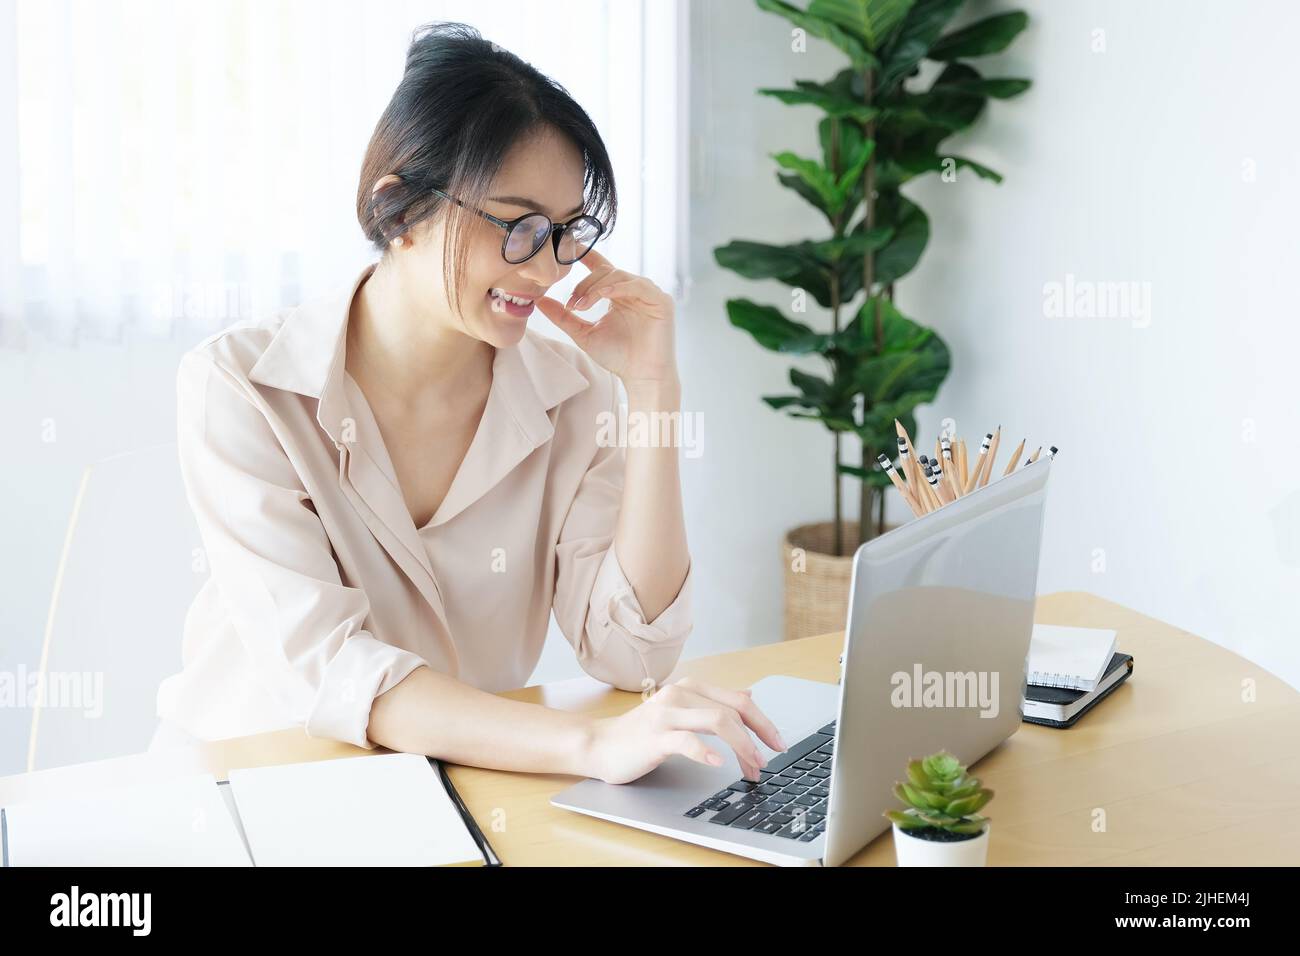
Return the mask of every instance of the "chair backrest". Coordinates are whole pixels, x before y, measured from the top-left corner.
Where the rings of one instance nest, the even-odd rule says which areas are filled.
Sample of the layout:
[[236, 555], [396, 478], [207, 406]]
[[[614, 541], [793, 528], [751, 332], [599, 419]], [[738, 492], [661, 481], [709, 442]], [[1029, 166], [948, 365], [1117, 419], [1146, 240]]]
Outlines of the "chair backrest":
[[94, 463], [86, 469], [73, 508], [52, 595], [39, 668], [43, 687], [33, 705], [27, 769], [32, 770], [146, 751], [156, 726], [156, 692], [161, 679], [180, 669], [183, 624], [189, 605], [209, 574], [199, 534], [186, 498], [174, 442], [127, 453]]

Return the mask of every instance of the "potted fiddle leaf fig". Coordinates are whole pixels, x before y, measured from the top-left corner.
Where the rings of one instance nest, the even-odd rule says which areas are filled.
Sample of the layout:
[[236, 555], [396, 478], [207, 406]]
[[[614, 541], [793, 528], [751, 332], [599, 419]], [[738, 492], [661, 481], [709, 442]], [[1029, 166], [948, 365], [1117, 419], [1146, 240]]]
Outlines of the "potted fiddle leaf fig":
[[905, 805], [905, 809], [885, 811], [892, 824], [898, 866], [983, 866], [986, 862], [990, 820], [978, 813], [993, 797], [993, 791], [984, 788], [952, 754], [941, 751], [923, 759], [910, 761], [907, 767], [907, 780], [896, 783], [894, 793]]
[[[830, 433], [833, 449], [827, 456], [833, 482], [833, 521], [796, 528], [786, 535], [786, 638], [843, 627], [852, 554], [859, 543], [885, 531], [884, 493], [890, 479], [876, 464], [878, 454], [896, 457], [895, 418], [916, 436], [915, 407], [933, 400], [950, 369], [949, 348], [935, 332], [906, 316], [895, 303], [896, 284], [916, 266], [929, 239], [930, 221], [925, 212], [901, 191], [909, 181], [933, 172], [949, 181], [968, 174], [1000, 183], [995, 171], [944, 149], [945, 140], [977, 122], [989, 100], [1014, 97], [1029, 87], [1029, 80], [985, 76], [969, 61], [1005, 50], [1028, 22], [1024, 12], [1002, 13], [946, 32], [965, 0], [811, 0], [806, 9], [780, 0], [756, 0], [759, 8], [787, 19], [795, 30], [829, 42], [847, 57], [849, 64], [827, 81], [795, 80], [792, 88], [758, 90], [795, 109], [819, 111], [820, 156], [812, 159], [787, 150], [773, 155], [779, 183], [812, 205], [826, 221], [827, 235], [782, 244], [738, 239], [713, 250], [719, 265], [752, 280], [776, 280], [790, 287], [789, 311], [741, 297], [725, 303], [730, 322], [765, 348], [785, 355], [820, 359], [822, 374], [790, 368], [791, 393], [763, 396], [764, 403], [791, 416], [820, 422]], [[857, 521], [846, 522], [841, 477], [858, 481]], [[849, 451], [859, 451], [856, 461], [845, 459], [845, 435]]]

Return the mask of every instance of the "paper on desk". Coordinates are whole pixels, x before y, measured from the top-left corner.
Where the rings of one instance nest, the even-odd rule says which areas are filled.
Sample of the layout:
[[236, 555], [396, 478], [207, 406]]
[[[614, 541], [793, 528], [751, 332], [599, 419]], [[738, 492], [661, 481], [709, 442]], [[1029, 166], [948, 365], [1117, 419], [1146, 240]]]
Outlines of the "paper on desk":
[[195, 774], [77, 796], [5, 807], [8, 864], [14, 866], [248, 866], [252, 864], [212, 774]]
[[1035, 624], [1033, 628], [1027, 663], [1028, 683], [1032, 685], [1071, 688], [1090, 692], [1096, 688], [1115, 652], [1116, 646], [1116, 630]]
[[424, 756], [412, 754], [385, 754], [230, 771], [230, 782], [254, 861], [259, 866], [338, 866], [361, 865], [428, 866], [482, 863], [484, 858], [437, 773]]

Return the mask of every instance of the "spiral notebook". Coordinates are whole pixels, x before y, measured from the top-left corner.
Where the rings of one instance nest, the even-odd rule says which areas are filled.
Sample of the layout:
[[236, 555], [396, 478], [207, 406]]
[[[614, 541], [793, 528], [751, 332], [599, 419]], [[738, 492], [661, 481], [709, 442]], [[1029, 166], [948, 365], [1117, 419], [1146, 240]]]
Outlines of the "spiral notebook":
[[1133, 656], [1116, 652], [1096, 690], [1087, 692], [1030, 685], [1027, 689], [1022, 709], [1023, 720], [1027, 722], [1062, 729], [1071, 727], [1098, 703], [1105, 699], [1131, 676], [1134, 665]]
[[1051, 625], [1034, 625], [1027, 662], [1028, 684], [1048, 687], [1063, 688], [1088, 692], [1095, 690], [1116, 650], [1116, 630], [1097, 629]]

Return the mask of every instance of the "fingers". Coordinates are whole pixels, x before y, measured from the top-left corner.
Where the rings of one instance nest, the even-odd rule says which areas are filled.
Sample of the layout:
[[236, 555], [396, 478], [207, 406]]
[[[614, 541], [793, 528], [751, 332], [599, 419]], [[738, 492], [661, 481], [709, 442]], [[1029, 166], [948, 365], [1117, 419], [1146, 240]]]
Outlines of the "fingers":
[[622, 282], [630, 276], [616, 271], [593, 274], [576, 286], [565, 306], [572, 308], [586, 308], [600, 297], [602, 289]]
[[593, 306], [602, 298], [624, 301], [635, 301], [647, 305], [663, 305], [662, 300], [668, 297], [649, 280], [639, 276], [628, 276], [620, 272], [613, 275], [579, 295], [575, 289], [577, 298], [572, 307], [577, 310], [584, 310]]
[[673, 731], [683, 730], [714, 735], [724, 740], [735, 752], [746, 777], [757, 779], [759, 771], [767, 762], [755, 745], [734, 711], [723, 707], [672, 706], [664, 711], [663, 718]]
[[595, 324], [582, 319], [564, 307], [556, 300], [549, 297], [541, 297], [535, 301], [539, 309], [549, 320], [569, 336], [575, 343], [580, 345]]
[[588, 269], [594, 272], [600, 269], [605, 269], [612, 270], [615, 268], [611, 262], [592, 246], [580, 261], [585, 264]]
[[721, 755], [709, 747], [695, 734], [685, 731], [670, 733], [665, 741], [668, 753], [679, 753], [694, 761], [712, 766], [721, 766], [724, 761]]
[[746, 725], [750, 727], [765, 744], [777, 751], [786, 751], [788, 747], [771, 721], [757, 706], [748, 692], [732, 690], [703, 682], [687, 677], [676, 681], [672, 686], [682, 687], [704, 698], [721, 703], [735, 710]]

